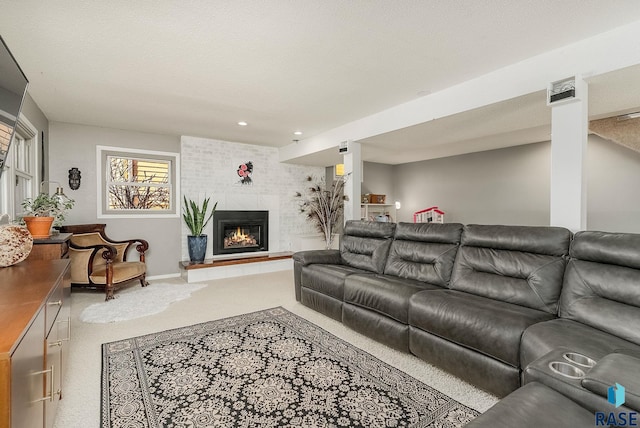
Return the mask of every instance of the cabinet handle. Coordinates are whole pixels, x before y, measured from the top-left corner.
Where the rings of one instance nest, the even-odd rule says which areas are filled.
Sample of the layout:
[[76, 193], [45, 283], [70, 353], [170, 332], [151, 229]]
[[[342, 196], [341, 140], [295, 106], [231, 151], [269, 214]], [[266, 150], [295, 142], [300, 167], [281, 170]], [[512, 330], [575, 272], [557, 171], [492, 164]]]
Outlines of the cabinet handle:
[[61, 323], [67, 323], [67, 337], [64, 339], [60, 339], [63, 341], [70, 341], [71, 337], [71, 327], [70, 316], [69, 318], [68, 316], [66, 320], [60, 320], [56, 322]]
[[51, 302], [47, 302], [47, 305], [52, 306], [56, 306], [54, 305], [61, 306], [62, 306], [62, 300], [57, 300], [59, 301]]
[[49, 395], [38, 399], [34, 400], [34, 402], [49, 401], [53, 401], [55, 395], [62, 395], [60, 390], [54, 392], [54, 382], [55, 366], [51, 364], [51, 368], [49, 370], [45, 370], [31, 373], [34, 375], [50, 373], [51, 377], [50, 382], [50, 386]]
[[61, 340], [59, 340], [54, 342], [48, 343], [49, 348], [50, 347], [57, 346], [61, 346], [63, 345], [63, 341]]

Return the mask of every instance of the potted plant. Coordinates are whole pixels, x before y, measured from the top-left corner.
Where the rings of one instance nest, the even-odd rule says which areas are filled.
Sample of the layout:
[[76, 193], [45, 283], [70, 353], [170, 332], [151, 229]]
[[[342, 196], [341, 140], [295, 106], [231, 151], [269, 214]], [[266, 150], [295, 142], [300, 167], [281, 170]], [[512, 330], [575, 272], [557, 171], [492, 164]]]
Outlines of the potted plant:
[[[324, 187], [322, 182], [316, 182], [311, 184], [304, 193], [297, 192], [296, 197], [301, 199], [300, 206], [300, 212], [306, 214], [308, 220], [312, 222], [318, 231], [323, 234], [326, 249], [330, 249], [333, 243], [334, 235], [341, 221], [342, 214], [344, 209], [344, 201], [348, 199], [344, 194], [344, 181], [340, 179], [333, 182], [331, 186]], [[313, 177], [307, 177], [306, 181], [313, 182]]]
[[205, 256], [207, 244], [207, 235], [202, 233], [205, 227], [213, 216], [217, 206], [217, 201], [214, 205], [210, 213], [207, 218], [207, 212], [210, 198], [205, 198], [201, 206], [197, 205], [193, 200], [188, 200], [183, 196], [184, 200], [183, 209], [183, 218], [191, 234], [187, 236], [189, 256], [192, 263], [203, 263]]
[[33, 237], [37, 239], [49, 237], [52, 224], [57, 226], [62, 224], [65, 219], [66, 210], [71, 209], [75, 201], [71, 199], [61, 198], [58, 194], [51, 195], [44, 193], [40, 193], [35, 199], [27, 198], [21, 204], [26, 214], [22, 218]]

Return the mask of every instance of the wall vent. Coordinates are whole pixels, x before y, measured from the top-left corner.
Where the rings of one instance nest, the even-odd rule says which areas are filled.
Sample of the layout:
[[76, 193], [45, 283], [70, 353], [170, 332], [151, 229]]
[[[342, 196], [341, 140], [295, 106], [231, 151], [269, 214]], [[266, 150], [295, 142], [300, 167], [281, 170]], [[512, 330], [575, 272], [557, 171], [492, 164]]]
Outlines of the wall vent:
[[571, 77], [556, 81], [549, 84], [547, 92], [547, 105], [553, 105], [579, 99], [579, 95], [576, 89], [576, 76]]

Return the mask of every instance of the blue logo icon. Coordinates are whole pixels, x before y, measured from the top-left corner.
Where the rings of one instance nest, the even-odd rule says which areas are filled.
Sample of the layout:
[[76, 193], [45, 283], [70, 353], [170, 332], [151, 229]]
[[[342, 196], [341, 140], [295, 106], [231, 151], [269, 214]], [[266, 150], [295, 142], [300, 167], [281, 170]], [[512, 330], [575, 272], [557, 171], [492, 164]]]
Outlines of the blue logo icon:
[[616, 408], [620, 407], [621, 405], [625, 403], [625, 388], [616, 382], [615, 386], [608, 387], [608, 402], [615, 405]]
[[[626, 412], [612, 411], [607, 413], [603, 412], [595, 412], [595, 426], [597, 427], [601, 426], [606, 427], [612, 426], [623, 427], [638, 427], [638, 412]], [[616, 384], [608, 388], [607, 400], [617, 408], [625, 403], [625, 389], [622, 385], [615, 383]]]

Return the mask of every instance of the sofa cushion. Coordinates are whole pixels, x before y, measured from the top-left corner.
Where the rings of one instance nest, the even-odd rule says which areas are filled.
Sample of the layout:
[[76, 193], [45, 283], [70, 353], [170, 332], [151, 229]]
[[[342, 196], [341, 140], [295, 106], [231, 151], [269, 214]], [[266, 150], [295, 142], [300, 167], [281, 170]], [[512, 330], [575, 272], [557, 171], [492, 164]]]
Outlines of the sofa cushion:
[[344, 302], [359, 306], [380, 313], [404, 324], [408, 324], [408, 315], [409, 299], [414, 293], [427, 289], [441, 289], [440, 287], [422, 282], [385, 275], [367, 274], [349, 275], [345, 280], [344, 293]]
[[551, 314], [541, 311], [453, 290], [430, 290], [416, 293], [410, 298], [409, 313], [409, 324], [442, 338], [492, 357], [514, 367], [520, 367], [520, 355], [519, 351], [521, 335], [530, 325], [553, 318]]
[[640, 345], [640, 266], [640, 234], [612, 233], [586, 231], [577, 233], [571, 247], [571, 259], [566, 270], [560, 302], [559, 316], [563, 318], [574, 320]]
[[333, 297], [342, 301], [344, 293], [343, 291], [345, 278], [349, 275], [366, 272], [365, 271], [344, 265], [333, 265], [313, 264], [302, 268], [301, 277], [301, 286], [329, 296]]
[[565, 228], [551, 227], [466, 225], [463, 232], [461, 246], [458, 251], [449, 288], [546, 312], [552, 314], [556, 314], [565, 266], [565, 257], [568, 253], [571, 232]]
[[307, 288], [300, 288], [300, 302], [306, 306], [311, 308], [340, 322], [342, 321], [342, 311], [343, 301]]
[[342, 321], [344, 325], [383, 344], [406, 353], [409, 353], [409, 325], [401, 323], [389, 317], [361, 307], [344, 302], [342, 313]]
[[395, 229], [396, 225], [395, 223], [374, 222], [350, 220], [345, 225], [343, 234], [340, 241], [340, 249], [342, 260], [344, 264], [352, 267], [376, 273], [382, 273], [384, 268]]
[[462, 225], [454, 223], [443, 224], [433, 223], [399, 223], [396, 228], [394, 239], [391, 245], [384, 272], [389, 275], [426, 282], [444, 287], [448, 285], [462, 231]]
[[595, 426], [594, 414], [556, 391], [537, 382], [525, 385], [507, 396], [487, 411], [464, 427], [471, 428], [511, 428], [515, 427], [524, 428], [557, 427], [586, 427]]
[[614, 351], [622, 349], [640, 350], [640, 346], [610, 334], [575, 321], [564, 319], [555, 319], [533, 325], [527, 328], [522, 336], [521, 347], [521, 362], [523, 369], [537, 359], [543, 356], [555, 348], [564, 347], [597, 360]]
[[[114, 284], [137, 278], [144, 274], [146, 270], [146, 266], [144, 262], [135, 261], [133, 262], [120, 262], [112, 264], [113, 273], [112, 282]], [[105, 266], [93, 270], [90, 276], [91, 281], [96, 284], [106, 284], [107, 270]]]

